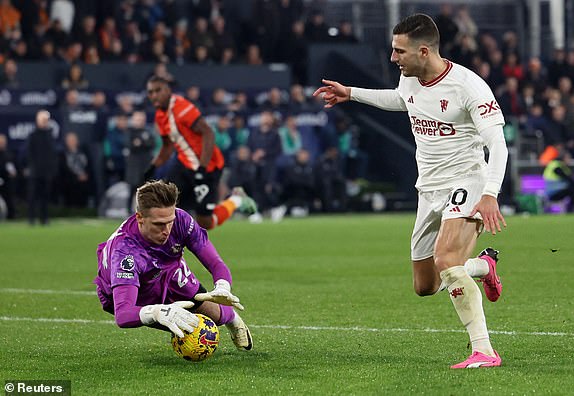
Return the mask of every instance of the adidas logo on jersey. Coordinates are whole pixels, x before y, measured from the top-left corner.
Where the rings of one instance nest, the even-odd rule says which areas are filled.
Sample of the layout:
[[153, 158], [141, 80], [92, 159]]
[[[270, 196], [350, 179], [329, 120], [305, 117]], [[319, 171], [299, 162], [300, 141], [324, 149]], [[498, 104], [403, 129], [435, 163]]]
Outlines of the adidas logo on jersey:
[[456, 206], [452, 207], [449, 211], [449, 213], [460, 213], [461, 211], [459, 207], [460, 206]]
[[408, 100], [409, 103], [414, 104], [414, 99], [412, 95], [411, 95]]

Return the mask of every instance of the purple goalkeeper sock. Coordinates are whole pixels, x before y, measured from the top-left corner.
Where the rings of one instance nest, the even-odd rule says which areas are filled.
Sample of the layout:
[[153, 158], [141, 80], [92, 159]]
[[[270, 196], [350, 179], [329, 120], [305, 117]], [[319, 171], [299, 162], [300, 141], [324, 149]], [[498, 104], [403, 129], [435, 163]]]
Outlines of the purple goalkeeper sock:
[[232, 322], [235, 317], [235, 313], [232, 306], [220, 305], [220, 316], [219, 321], [216, 322], [217, 325], [222, 325]]

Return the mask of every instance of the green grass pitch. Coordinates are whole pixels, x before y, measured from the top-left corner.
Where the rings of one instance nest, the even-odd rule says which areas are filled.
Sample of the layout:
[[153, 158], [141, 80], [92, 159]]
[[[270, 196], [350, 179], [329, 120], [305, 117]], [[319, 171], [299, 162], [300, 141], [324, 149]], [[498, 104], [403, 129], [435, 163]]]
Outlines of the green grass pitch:
[[[468, 339], [446, 293], [424, 298], [416, 296], [412, 289], [409, 243], [414, 214], [379, 215], [316, 217], [255, 225], [234, 219], [209, 235], [234, 274], [234, 290], [246, 308], [242, 316], [252, 329], [255, 347], [250, 353], [235, 350], [226, 329], [222, 328], [220, 346], [211, 360], [193, 364], [177, 357], [171, 349], [169, 334], [148, 328], [120, 329], [112, 322], [112, 317], [101, 310], [91, 282], [96, 272], [95, 248], [98, 242], [105, 240], [120, 222], [114, 221], [80, 220], [56, 220], [48, 227], [30, 227], [25, 223], [0, 224], [0, 371], [2, 379], [70, 379], [73, 394], [98, 395], [164, 394], [246, 394], [316, 394], [365, 395], [394, 394], [467, 395], [574, 394], [574, 216], [509, 217], [506, 231], [496, 236], [482, 235], [475, 250], [491, 245], [502, 251], [499, 271], [505, 287], [501, 298], [496, 304], [483, 299], [492, 342], [503, 358], [502, 368], [452, 371], [448, 366], [469, 356]], [[207, 287], [211, 288], [211, 278], [190, 253], [186, 254], [189, 265]]]

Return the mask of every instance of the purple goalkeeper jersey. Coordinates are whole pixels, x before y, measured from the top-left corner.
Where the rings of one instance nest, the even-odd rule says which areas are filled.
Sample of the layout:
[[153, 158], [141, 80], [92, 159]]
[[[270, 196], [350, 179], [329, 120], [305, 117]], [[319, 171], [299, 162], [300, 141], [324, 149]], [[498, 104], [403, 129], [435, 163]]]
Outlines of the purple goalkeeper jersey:
[[98, 294], [105, 310], [113, 313], [113, 288], [124, 284], [138, 287], [137, 306], [169, 302], [170, 283], [179, 282], [179, 287], [189, 298], [193, 297], [199, 288], [199, 282], [188, 268], [183, 257], [184, 248], [189, 249], [212, 275], [214, 282], [220, 279], [224, 279], [231, 283], [231, 275], [229, 269], [220, 257], [208, 238], [206, 230], [199, 226], [189, 214], [183, 210], [176, 208], [176, 217], [168, 240], [163, 245], [155, 245], [144, 239], [139, 230], [135, 214], [123, 222], [107, 241], [99, 245], [97, 250], [98, 262], [98, 274], [94, 281], [98, 288]]

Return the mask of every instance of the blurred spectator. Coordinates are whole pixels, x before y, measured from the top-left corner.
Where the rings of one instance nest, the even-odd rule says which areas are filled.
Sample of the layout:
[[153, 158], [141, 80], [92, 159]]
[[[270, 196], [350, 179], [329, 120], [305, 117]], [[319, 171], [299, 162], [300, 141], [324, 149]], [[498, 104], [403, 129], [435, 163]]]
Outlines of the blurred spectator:
[[[83, 57], [82, 58], [84, 63], [87, 64], [95, 65], [96, 64], [100, 64], [101, 61], [100, 56], [98, 49], [96, 45], [90, 45], [84, 49]], [[106, 61], [112, 61], [115, 59], [107, 58]]]
[[517, 34], [513, 31], [508, 31], [503, 34], [502, 50], [505, 56], [514, 53], [519, 60], [521, 54], [519, 48], [519, 43]]
[[519, 117], [525, 113], [526, 109], [524, 102], [519, 90], [519, 84], [517, 78], [513, 77], [508, 77], [505, 84], [504, 89], [502, 93], [498, 95], [498, 103], [501, 109], [506, 116], [514, 116]]
[[0, 78], [0, 86], [5, 88], [14, 89], [19, 88], [20, 84], [18, 77], [18, 66], [16, 62], [12, 59], [7, 59], [4, 64], [3, 68], [3, 72]]
[[458, 63], [468, 68], [472, 68], [472, 63], [476, 55], [478, 54], [477, 49], [476, 42], [469, 34], [463, 34], [459, 36], [459, 41], [458, 45], [453, 48], [451, 52], [451, 56], [454, 62]]
[[46, 38], [53, 42], [57, 53], [60, 54], [68, 44], [69, 36], [67, 32], [64, 29], [60, 20], [57, 19], [52, 21], [50, 26], [46, 32]]
[[453, 12], [452, 5], [448, 3], [443, 3], [440, 7], [440, 13], [434, 17], [434, 19], [440, 34], [440, 42], [441, 54], [447, 58], [451, 57], [451, 52], [455, 46], [455, 42], [459, 29], [453, 18]]
[[296, 122], [296, 118], [291, 115], [287, 116], [283, 125], [279, 128], [278, 132], [281, 138], [282, 152], [285, 155], [293, 158], [297, 152], [299, 152], [302, 148], [302, 140], [301, 135], [297, 127]]
[[19, 10], [13, 6], [11, 0], [0, 0], [0, 35], [7, 37], [11, 32], [20, 28], [21, 14]]
[[140, 27], [144, 33], [151, 33], [156, 26], [164, 19], [164, 14], [161, 2], [154, 0], [141, 0], [136, 3], [136, 19], [139, 21]]
[[262, 65], [263, 63], [263, 59], [262, 59], [259, 46], [255, 44], [251, 44], [247, 46], [247, 47], [245, 59], [245, 63], [249, 65]]
[[[294, 22], [302, 18], [305, 10], [305, 7], [302, 0], [279, 0], [278, 9], [278, 31], [279, 35], [278, 40], [280, 41], [282, 37], [288, 36], [290, 33]], [[278, 52], [276, 55], [280, 55]]]
[[194, 46], [194, 51], [192, 57], [192, 61], [197, 64], [200, 65], [209, 65], [213, 63], [212, 58], [210, 57], [208, 48], [204, 46], [200, 45], [195, 47]]
[[321, 204], [322, 211], [327, 212], [337, 212], [345, 210], [347, 198], [346, 195], [346, 181], [341, 167], [341, 163], [337, 146], [328, 147], [315, 166], [316, 173], [315, 177], [317, 189], [319, 192], [319, 197]]
[[229, 161], [233, 150], [234, 149], [232, 136], [230, 134], [230, 129], [231, 121], [228, 115], [222, 115], [212, 127], [215, 137], [215, 142], [216, 146], [220, 149], [224, 157], [226, 164]]
[[106, 159], [105, 163], [107, 184], [107, 187], [125, 179], [125, 157], [127, 157], [128, 151], [127, 145], [128, 141], [128, 126], [130, 112], [123, 112], [116, 115], [109, 123], [104, 144], [104, 154]]
[[75, 10], [75, 6], [72, 0], [53, 0], [51, 4], [50, 17], [51, 20], [57, 20], [62, 24], [62, 28], [65, 32], [70, 33], [72, 29], [74, 20]]
[[247, 141], [247, 145], [251, 153], [251, 160], [256, 165], [255, 188], [253, 192], [253, 197], [257, 203], [262, 212], [276, 205], [277, 201], [277, 194], [275, 182], [276, 170], [276, 161], [282, 151], [280, 138], [275, 125], [275, 121], [272, 113], [268, 111], [263, 111], [260, 115], [260, 123], [259, 127], [251, 131]]
[[231, 100], [231, 96], [227, 93], [225, 89], [219, 87], [214, 89], [211, 96], [210, 102], [208, 108], [208, 112], [215, 114], [221, 114], [227, 110], [227, 105]]
[[358, 43], [358, 40], [353, 31], [353, 27], [352, 23], [348, 20], [344, 19], [339, 23], [338, 32], [334, 39], [336, 42], [350, 44]]
[[222, 52], [220, 60], [221, 65], [227, 65], [232, 64], [236, 62], [236, 52], [234, 48], [226, 47], [224, 47]]
[[310, 155], [308, 151], [301, 149], [295, 153], [295, 159], [292, 165], [288, 166], [285, 170], [283, 179], [281, 201], [285, 204], [288, 211], [295, 216], [303, 216], [308, 214], [313, 205], [313, 201], [316, 194], [315, 185], [315, 176], [313, 167], [310, 160]]
[[287, 104], [280, 89], [276, 87], [272, 87], [267, 93], [266, 98], [262, 104], [261, 107], [265, 110], [273, 112], [282, 112], [287, 110]]
[[221, 16], [219, 16], [213, 20], [213, 44], [214, 42], [212, 58], [221, 63], [222, 63], [223, 55], [225, 49], [230, 49], [234, 52], [236, 47], [235, 41], [233, 37], [225, 28], [225, 19]]
[[528, 63], [527, 69], [525, 75], [524, 82], [529, 84], [533, 86], [537, 95], [541, 95], [547, 87], [547, 76], [540, 59], [536, 57], [531, 57]]
[[237, 149], [231, 159], [230, 166], [230, 175], [228, 181], [229, 188], [238, 187], [243, 187], [247, 194], [251, 196], [254, 194], [255, 188], [255, 179], [257, 170], [255, 165], [251, 160], [251, 152], [247, 146], [241, 145]]
[[23, 39], [20, 39], [16, 40], [12, 43], [11, 54], [10, 54], [12, 58], [18, 61], [25, 60], [29, 59], [31, 56], [28, 52], [28, 46], [25, 40]]
[[330, 41], [330, 37], [328, 31], [328, 27], [325, 21], [323, 12], [319, 9], [313, 9], [310, 14], [309, 18], [305, 26], [305, 36], [309, 42], [315, 43], [324, 42]]
[[195, 53], [197, 47], [204, 47], [207, 52], [207, 57], [210, 58], [213, 50], [214, 45], [214, 41], [212, 35], [209, 31], [208, 27], [209, 27], [207, 19], [202, 17], [198, 17], [195, 21], [194, 27], [190, 34], [190, 38], [192, 49], [192, 53]]
[[242, 146], [247, 145], [247, 141], [250, 133], [249, 129], [245, 126], [245, 117], [240, 114], [235, 114], [232, 120], [232, 124], [230, 128], [230, 135], [233, 136], [234, 142], [234, 146]]
[[87, 79], [83, 75], [83, 71], [81, 65], [77, 64], [73, 64], [69, 67], [67, 76], [63, 79], [61, 83], [61, 87], [67, 90], [72, 89], [80, 90], [85, 89], [89, 87], [89, 83]]
[[563, 48], [558, 48], [554, 50], [554, 51], [550, 62], [548, 66], [548, 71], [549, 81], [552, 86], [557, 86], [558, 80], [562, 77], [568, 75], [568, 68], [566, 62], [566, 52]]
[[116, 26], [116, 23], [113, 17], [108, 17], [104, 19], [103, 23], [98, 32], [100, 48], [104, 57], [107, 57], [112, 51], [112, 44], [115, 39], [119, 39], [119, 33]]
[[39, 110], [36, 115], [36, 129], [29, 135], [27, 143], [27, 155], [28, 193], [28, 215], [30, 224], [34, 225], [38, 218], [43, 226], [48, 223], [48, 205], [51, 199], [52, 187], [53, 180], [57, 173], [58, 161], [56, 146], [56, 142], [52, 135], [52, 130], [50, 127], [50, 113], [45, 110]]
[[41, 45], [39, 57], [39, 60], [45, 63], [56, 62], [57, 58], [53, 41], [49, 40], [45, 40]]
[[130, 198], [128, 201], [128, 209], [131, 214], [132, 211], [131, 204], [136, 190], [144, 181], [144, 175], [145, 171], [153, 159], [156, 142], [152, 132], [148, 129], [146, 115], [144, 111], [135, 111], [131, 118], [131, 126], [128, 133], [128, 142], [127, 146], [128, 150], [126, 162], [126, 181], [130, 186]]
[[292, 71], [293, 82], [304, 85], [307, 83], [307, 58], [308, 44], [305, 35], [305, 27], [302, 21], [298, 20], [293, 23], [290, 33], [281, 38], [278, 44], [281, 56], [280, 60], [291, 65]]
[[[544, 115], [544, 111], [543, 107], [541, 103], [536, 101], [530, 106], [526, 122], [526, 127], [523, 133], [527, 136], [552, 136], [551, 125], [549, 119]], [[553, 144], [550, 142], [546, 142], [545, 140], [546, 145]]]
[[249, 101], [246, 93], [242, 91], [236, 93], [231, 101], [227, 106], [227, 110], [235, 113], [248, 111], [248, 101]]
[[124, 33], [122, 36], [122, 45], [123, 49], [126, 54], [130, 54], [138, 60], [141, 58], [142, 47], [144, 42], [144, 38], [141, 32], [140, 32], [138, 24], [134, 21], [130, 21], [125, 24], [125, 28]]
[[543, 131], [546, 145], [552, 145], [557, 146], [565, 144], [568, 137], [568, 131], [566, 123], [566, 108], [561, 104], [559, 104], [554, 107], [551, 110], [550, 118], [549, 122], [550, 126], [547, 130]]
[[59, 54], [61, 58], [66, 64], [70, 65], [81, 62], [82, 60], [83, 47], [79, 42], [75, 41], [71, 41], [66, 47], [59, 51]]
[[479, 38], [479, 43], [478, 47], [480, 52], [481, 59], [487, 60], [490, 58], [490, 54], [494, 51], [499, 49], [498, 47], [498, 43], [492, 34], [488, 33], [480, 33]]
[[494, 92], [501, 86], [504, 85], [505, 79], [503, 68], [503, 53], [498, 48], [489, 54], [488, 60], [490, 64], [490, 76], [487, 82]]
[[457, 27], [458, 32], [458, 36], [456, 39], [459, 44], [461, 43], [463, 37], [467, 37], [472, 47], [476, 48], [476, 38], [478, 34], [478, 28], [474, 20], [471, 16], [467, 5], [461, 5], [457, 10], [455, 16], [453, 20]]
[[58, 182], [59, 192], [62, 196], [65, 207], [85, 207], [87, 204], [90, 187], [88, 160], [87, 154], [80, 148], [77, 136], [74, 132], [68, 132], [65, 136], [65, 144], [60, 163], [60, 168]]
[[252, 29], [255, 36], [253, 40], [258, 46], [260, 50], [262, 58], [267, 62], [272, 62], [276, 57], [277, 48], [276, 47], [280, 34], [280, 25], [279, 1], [253, 0], [252, 23]]
[[15, 216], [15, 207], [14, 203], [15, 193], [15, 180], [18, 174], [13, 157], [7, 146], [7, 138], [5, 134], [0, 134], [0, 196], [4, 201], [7, 211], [4, 215], [9, 219], [13, 219]]
[[535, 96], [535, 92], [534, 87], [530, 84], [524, 84], [521, 91], [521, 98], [524, 104], [526, 113], [530, 111], [529, 110], [535, 102], [539, 101], [540, 99]]
[[156, 63], [151, 74], [152, 75], [149, 75], [147, 79], [153, 75], [158, 76], [164, 79], [173, 87], [176, 83], [174, 76], [169, 72], [167, 66], [167, 62], [159, 62], [157, 63]]
[[189, 59], [191, 50], [192, 44], [189, 38], [188, 29], [188, 23], [186, 19], [180, 19], [174, 27], [173, 32], [170, 38], [168, 48], [168, 54], [173, 60], [177, 59], [179, 64], [182, 64]]
[[303, 86], [299, 84], [293, 84], [290, 89], [289, 101], [288, 106], [288, 111], [294, 114], [307, 111], [312, 111], [313, 107], [306, 98]]
[[92, 45], [96, 46], [99, 44], [99, 40], [98, 35], [96, 31], [96, 19], [94, 15], [87, 15], [82, 18], [81, 23], [77, 31], [74, 36], [82, 45], [85, 48]]
[[[110, 51], [103, 53], [103, 60], [110, 62], [121, 62], [125, 60], [122, 42], [120, 38], [113, 38], [112, 40], [111, 47]], [[95, 55], [99, 55], [97, 51], [95, 51]], [[98, 49], [94, 47], [96, 50]], [[88, 60], [85, 61], [88, 62]]]
[[206, 107], [205, 103], [204, 102], [201, 97], [201, 91], [199, 87], [197, 86], [191, 86], [187, 88], [185, 97], [188, 100], [192, 103], [201, 111], [205, 111]]
[[550, 201], [560, 201], [566, 198], [570, 198], [567, 204], [567, 211], [572, 212], [574, 208], [574, 179], [571, 168], [568, 166], [572, 164], [572, 155], [566, 150], [558, 150], [558, 157], [548, 163], [545, 168], [543, 174], [545, 185], [545, 194]]
[[561, 76], [558, 80], [557, 86], [562, 98], [562, 104], [568, 106], [568, 104], [570, 96], [574, 94], [573, 90], [572, 89], [572, 81], [569, 77], [565, 76]]
[[514, 77], [520, 82], [524, 77], [524, 71], [522, 66], [519, 62], [517, 55], [513, 51], [505, 56], [505, 61], [503, 65], [503, 73], [506, 78], [510, 77]]
[[337, 134], [337, 144], [343, 172], [347, 180], [365, 179], [368, 162], [367, 154], [362, 151], [359, 146], [359, 131], [358, 127], [350, 122], [350, 119], [344, 116], [337, 116], [335, 122], [335, 130]]

